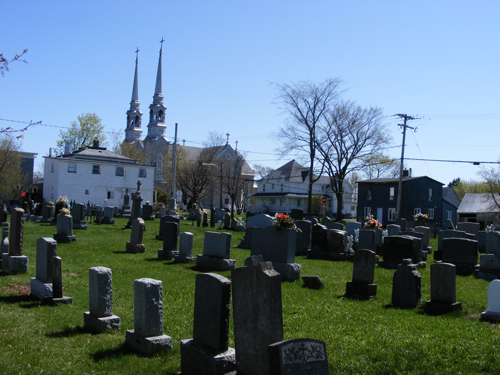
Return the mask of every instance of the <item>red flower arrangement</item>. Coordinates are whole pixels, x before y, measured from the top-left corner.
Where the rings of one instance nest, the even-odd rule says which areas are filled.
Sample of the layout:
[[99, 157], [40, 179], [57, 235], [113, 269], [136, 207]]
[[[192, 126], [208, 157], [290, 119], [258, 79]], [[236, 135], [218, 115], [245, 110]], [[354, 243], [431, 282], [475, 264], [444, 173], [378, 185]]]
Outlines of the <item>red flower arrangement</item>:
[[294, 220], [287, 215], [286, 215], [282, 213], [278, 213], [273, 221], [273, 226], [274, 226], [276, 230], [287, 229], [297, 229], [295, 225]]
[[373, 215], [371, 215], [371, 217], [366, 216], [365, 228], [370, 229], [375, 229], [380, 228], [381, 224], [377, 221], [379, 220], [375, 220]]

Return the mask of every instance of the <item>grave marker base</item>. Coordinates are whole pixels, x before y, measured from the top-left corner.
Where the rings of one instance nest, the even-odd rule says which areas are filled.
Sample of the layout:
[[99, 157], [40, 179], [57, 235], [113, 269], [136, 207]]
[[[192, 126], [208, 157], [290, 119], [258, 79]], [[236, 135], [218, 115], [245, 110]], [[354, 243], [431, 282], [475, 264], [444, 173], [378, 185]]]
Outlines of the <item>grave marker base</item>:
[[274, 270], [281, 274], [281, 279], [287, 281], [292, 281], [300, 279], [301, 267], [301, 265], [296, 263], [282, 263], [272, 262]]
[[500, 313], [496, 312], [487, 312], [489, 311], [481, 313], [480, 319], [484, 321], [499, 322], [500, 322]]
[[56, 298], [48, 297], [43, 300], [43, 304], [49, 305], [56, 306], [59, 304], [71, 304], [73, 303], [73, 299], [72, 297], [62, 296], [64, 297]]
[[158, 259], [165, 260], [172, 260], [179, 256], [179, 251], [171, 250], [167, 250], [159, 249], [158, 252]]
[[236, 370], [236, 360], [235, 351], [232, 347], [222, 353], [218, 353], [212, 349], [206, 346], [196, 342], [192, 339], [187, 340], [181, 340], [181, 370], [183, 375], [196, 375], [200, 374], [211, 375], [219, 375], [228, 373]]
[[43, 301], [45, 298], [52, 297], [53, 294], [52, 283], [45, 283], [35, 278], [31, 278], [30, 284], [31, 296], [40, 300]]
[[105, 317], [98, 317], [93, 315], [89, 312], [84, 312], [84, 328], [94, 332], [100, 333], [109, 330], [119, 330], [121, 325], [120, 319], [117, 315], [113, 315]]
[[195, 258], [193, 257], [181, 257], [180, 255], [176, 255], [174, 259], [174, 263], [191, 263], [195, 261]]
[[144, 253], [146, 249], [146, 248], [145, 244], [138, 244], [127, 241], [126, 244], [126, 252], [129, 253]]
[[224, 259], [212, 256], [202, 255], [198, 255], [196, 259], [197, 261], [197, 267], [202, 270], [209, 271], [224, 271], [231, 270], [235, 268], [236, 260], [230, 259]]
[[172, 338], [166, 335], [156, 336], [150, 337], [146, 337], [134, 332], [134, 330], [126, 330], [126, 343], [136, 351], [144, 355], [148, 356], [153, 355], [159, 352], [163, 351], [167, 352], [172, 350], [173, 345]]
[[86, 224], [81, 224], [83, 223], [77, 224], [79, 223], [75, 224], [74, 222], [73, 227], [73, 229], [87, 230], [88, 229], [88, 225]]
[[426, 314], [433, 315], [439, 315], [454, 311], [460, 310], [462, 309], [461, 302], [450, 303], [446, 302], [438, 301], [434, 301], [430, 300], [432, 301], [427, 301], [425, 304], [424, 310]]
[[348, 297], [366, 300], [370, 299], [376, 296], [377, 288], [377, 284], [370, 284], [359, 282], [350, 281], [346, 283], [346, 291], [345, 296]]
[[56, 240], [58, 244], [59, 243], [68, 243], [76, 241], [77, 239], [75, 235], [67, 236], [68, 235], [57, 234], [57, 233], [53, 235], [54, 240]]
[[325, 251], [311, 250], [307, 251], [307, 258], [310, 259], [330, 260], [335, 261], [343, 261], [347, 260], [348, 256], [348, 254], [343, 252], [341, 253], [337, 252]]
[[2, 269], [4, 273], [9, 274], [15, 274], [21, 272], [26, 272], [28, 268], [28, 256], [12, 256], [6, 253], [2, 253]]

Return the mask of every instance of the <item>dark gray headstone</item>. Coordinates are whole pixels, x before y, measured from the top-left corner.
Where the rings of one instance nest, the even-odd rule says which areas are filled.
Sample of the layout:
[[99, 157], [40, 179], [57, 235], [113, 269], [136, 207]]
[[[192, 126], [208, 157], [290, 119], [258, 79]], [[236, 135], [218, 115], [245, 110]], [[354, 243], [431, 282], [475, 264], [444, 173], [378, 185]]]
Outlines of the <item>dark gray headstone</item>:
[[306, 255], [311, 248], [312, 240], [312, 222], [305, 220], [298, 220], [294, 222], [299, 230], [296, 235], [296, 244], [295, 255]]
[[274, 375], [328, 375], [329, 373], [326, 346], [324, 342], [319, 340], [305, 339], [296, 339], [279, 342], [269, 345], [270, 372]]
[[431, 300], [426, 302], [425, 307], [425, 312], [429, 314], [440, 314], [456, 310], [461, 308], [461, 303], [456, 301], [456, 266], [448, 263], [437, 262], [431, 265], [430, 269], [431, 277]]
[[392, 303], [394, 306], [408, 308], [415, 308], [417, 305], [421, 297], [421, 275], [416, 269], [416, 265], [412, 264], [411, 259], [403, 259], [402, 263], [398, 265], [398, 267], [393, 276]]

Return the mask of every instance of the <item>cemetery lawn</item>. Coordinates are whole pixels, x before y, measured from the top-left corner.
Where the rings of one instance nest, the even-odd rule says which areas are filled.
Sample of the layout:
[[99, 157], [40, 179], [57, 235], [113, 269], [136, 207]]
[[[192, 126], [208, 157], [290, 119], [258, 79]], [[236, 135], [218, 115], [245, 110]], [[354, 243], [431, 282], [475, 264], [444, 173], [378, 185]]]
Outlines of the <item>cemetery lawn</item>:
[[[28, 296], [30, 278], [35, 276], [36, 238], [52, 237], [56, 228], [47, 224], [25, 222], [23, 254], [29, 257], [29, 272], [12, 276], [0, 273], [0, 374], [56, 374], [63, 373], [86, 374], [98, 373], [115, 374], [175, 374], [180, 372], [180, 340], [192, 338], [195, 276], [199, 272], [190, 264], [174, 264], [156, 259], [163, 242], [154, 239], [159, 230], [159, 220], [147, 221], [144, 239], [147, 251], [143, 254], [125, 254], [125, 243], [130, 239], [130, 229], [123, 229], [127, 219], [117, 219], [115, 225], [89, 224], [88, 231], [74, 230], [78, 242], [58, 245], [57, 253], [62, 259], [64, 294], [73, 298], [73, 305], [47, 306]], [[376, 267], [374, 283], [378, 285], [376, 297], [368, 302], [344, 298], [346, 282], [352, 280], [352, 263], [315, 260], [297, 257], [296, 262], [302, 264], [302, 275], [319, 275], [326, 286], [324, 290], [310, 290], [303, 287], [302, 281], [282, 283], [284, 339], [313, 338], [325, 341], [331, 374], [499, 374], [500, 368], [500, 328], [498, 324], [480, 321], [480, 313], [486, 311], [488, 282], [470, 277], [457, 276], [457, 301], [462, 302], [462, 311], [439, 316], [429, 316], [423, 313], [423, 303], [430, 298], [430, 265], [434, 262], [431, 254], [426, 269], [419, 270], [422, 276], [422, 302], [417, 309], [396, 309], [391, 306], [392, 278], [394, 271]], [[133, 328], [133, 280], [146, 277], [163, 281], [163, 313], [164, 333], [173, 338], [174, 348], [170, 353], [147, 357], [135, 353], [125, 345], [125, 331]], [[112, 268], [113, 276], [113, 313], [121, 318], [121, 330], [98, 334], [87, 333], [83, 328], [83, 313], [89, 309], [88, 294], [88, 268], [97, 266]], [[188, 231], [194, 234], [194, 255], [202, 253], [203, 232], [212, 228], [199, 228], [185, 221], [180, 224], [180, 232]], [[239, 268], [251, 251], [234, 248], [243, 236], [243, 232], [233, 232], [231, 258], [236, 259]], [[230, 346], [234, 347], [232, 320], [230, 326]], [[431, 238], [431, 245], [435, 250], [438, 242]], [[231, 278], [230, 272], [220, 272], [224, 277]]]

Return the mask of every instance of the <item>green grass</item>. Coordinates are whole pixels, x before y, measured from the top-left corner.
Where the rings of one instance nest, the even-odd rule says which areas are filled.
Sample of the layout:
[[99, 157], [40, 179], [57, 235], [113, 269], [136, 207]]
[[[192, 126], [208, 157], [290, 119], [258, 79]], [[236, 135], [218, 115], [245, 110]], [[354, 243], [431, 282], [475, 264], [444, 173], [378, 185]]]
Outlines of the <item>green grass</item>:
[[[146, 222], [147, 230], [143, 239], [147, 248], [144, 254], [125, 254], [125, 242], [129, 240], [130, 230], [124, 230], [126, 219], [118, 219], [115, 225], [90, 225], [87, 231], [74, 231], [78, 239], [76, 243], [58, 245], [58, 255], [62, 258], [64, 294], [73, 297], [73, 305], [46, 306], [14, 291], [21, 285], [29, 284], [30, 278], [35, 276], [36, 238], [51, 237], [55, 231], [54, 226], [29, 222], [25, 225], [23, 254], [29, 257], [28, 273], [11, 276], [0, 273], [0, 374], [102, 373], [111, 374], [174, 374], [180, 371], [180, 340], [192, 337], [192, 328], [195, 277], [198, 272], [189, 265], [157, 260], [157, 249], [161, 248], [161, 242], [154, 239], [159, 230], [159, 221]], [[396, 309], [391, 307], [392, 277], [394, 271], [376, 267], [375, 282], [378, 286], [376, 298], [367, 302], [343, 298], [346, 282], [352, 279], [352, 263], [311, 260], [298, 256], [296, 262], [302, 264], [302, 275], [319, 275], [327, 287], [322, 290], [307, 290], [300, 281], [282, 283], [284, 339], [310, 337], [326, 341], [331, 374], [500, 374], [499, 350], [500, 346], [499, 325], [480, 321], [479, 314], [486, 310], [488, 282], [470, 277], [457, 276], [457, 300], [461, 302], [464, 310], [440, 316], [423, 315], [422, 304], [430, 295], [430, 256], [427, 269], [421, 269], [423, 301], [417, 309]], [[163, 307], [164, 333], [174, 338], [173, 352], [145, 358], [133, 352], [125, 346], [125, 330], [133, 328], [133, 281], [145, 277], [163, 280]], [[88, 269], [94, 266], [110, 267], [113, 272], [114, 314], [121, 318], [121, 330], [100, 334], [90, 334], [83, 329], [83, 312], [88, 310]], [[183, 221], [180, 230], [195, 233], [194, 254], [201, 254], [204, 229]], [[240, 267], [250, 251], [232, 248], [232, 256]], [[233, 246], [238, 244], [243, 234], [235, 232], [233, 236]], [[437, 240], [431, 240], [431, 247], [436, 248]], [[230, 278], [230, 272], [221, 272], [223, 276]], [[231, 335], [230, 346], [235, 346]]]

